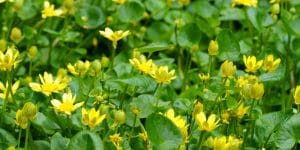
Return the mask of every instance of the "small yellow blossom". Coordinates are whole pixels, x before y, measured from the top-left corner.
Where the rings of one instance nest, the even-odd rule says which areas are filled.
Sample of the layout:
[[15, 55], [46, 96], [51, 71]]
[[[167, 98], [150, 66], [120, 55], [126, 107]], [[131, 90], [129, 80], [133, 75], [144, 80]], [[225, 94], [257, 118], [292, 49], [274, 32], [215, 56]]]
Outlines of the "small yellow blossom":
[[112, 143], [113, 143], [117, 150], [122, 150], [121, 141], [122, 143], [122, 136], [121, 138], [119, 133], [115, 133], [117, 134], [110, 135], [109, 138]]
[[202, 112], [198, 113], [195, 117], [196, 123], [198, 124], [199, 128], [201, 131], [205, 131], [209, 132], [212, 131], [219, 126], [218, 124], [220, 120], [216, 120], [216, 116], [215, 114], [211, 114], [208, 118], [207, 120], [206, 115], [204, 112]]
[[101, 35], [110, 40], [111, 41], [112, 41], [114, 49], [116, 49], [117, 45], [117, 42], [123, 38], [129, 35], [130, 33], [129, 31], [125, 31], [125, 32], [121, 30], [120, 30], [113, 32], [110, 28], [106, 27], [104, 31], [99, 31]]
[[274, 59], [273, 55], [269, 55], [265, 58], [264, 62], [263, 67], [264, 70], [270, 72], [274, 72], [277, 68], [279, 65], [281, 61], [281, 59], [279, 58], [275, 60]]
[[62, 97], [62, 102], [56, 99], [51, 100], [51, 103], [54, 107], [57, 112], [63, 112], [67, 114], [67, 115], [71, 115], [71, 113], [84, 104], [84, 102], [76, 103], [74, 106], [75, 98], [76, 100], [76, 95], [73, 96], [71, 92], [67, 93], [64, 93]]
[[220, 136], [222, 137], [218, 137], [212, 138], [214, 137], [209, 137], [205, 143], [207, 144], [205, 145], [212, 149], [217, 150], [239, 150], [240, 145], [244, 142], [240, 139], [234, 138], [236, 137], [231, 136], [225, 137], [227, 136]]
[[295, 102], [295, 104], [299, 105], [300, 103], [300, 86], [298, 85], [295, 90], [293, 95]]
[[83, 77], [87, 72], [90, 66], [90, 62], [86, 60], [85, 62], [84, 62], [80, 60], [78, 60], [74, 65], [68, 64], [67, 67], [70, 73], [74, 75], [74, 76], [78, 76]]
[[151, 75], [156, 81], [156, 82], [160, 83], [164, 83], [167, 84], [172, 82], [170, 81], [174, 79], [177, 77], [173, 74], [175, 74], [175, 70], [173, 70], [169, 71], [168, 66], [160, 66], [159, 68], [155, 69]]
[[243, 59], [244, 63], [246, 67], [246, 72], [249, 72], [256, 73], [257, 70], [262, 66], [263, 62], [262, 60], [258, 61], [257, 61], [255, 56], [250, 56], [246, 57], [244, 54]]
[[249, 7], [257, 7], [258, 0], [232, 0], [232, 7], [233, 7], [237, 5], [243, 5]]
[[218, 42], [214, 40], [211, 40], [209, 44], [208, 51], [209, 55], [214, 56], [218, 54], [219, 53], [218, 49], [219, 50]]
[[42, 13], [42, 18], [44, 19], [48, 17], [58, 16], [62, 15], [63, 11], [60, 9], [56, 9], [55, 11], [55, 6], [48, 1], [44, 1], [44, 8], [41, 13]]
[[61, 91], [67, 87], [67, 83], [63, 82], [58, 78], [57, 77], [54, 81], [52, 74], [50, 74], [46, 72], [44, 72], [44, 76], [40, 75], [42, 74], [39, 75], [41, 83], [41, 84], [33, 82], [29, 83], [29, 85], [33, 91], [41, 92], [48, 96], [52, 94], [53, 93], [59, 93], [57, 92]]
[[264, 94], [264, 87], [263, 83], [257, 83], [259, 82], [255, 83], [252, 85], [251, 92], [251, 98], [258, 100], [261, 99]]
[[16, 68], [17, 64], [21, 61], [17, 59], [19, 58], [19, 52], [13, 45], [12, 47], [8, 47], [6, 51], [6, 53], [0, 52], [0, 70], [5, 71], [10, 71], [15, 68]]
[[221, 72], [223, 77], [231, 78], [236, 72], [236, 66], [232, 63], [234, 62], [230, 61], [226, 60], [226, 61], [222, 63], [221, 68]]
[[225, 111], [221, 113], [222, 122], [226, 124], [230, 124], [229, 123], [230, 112], [229, 111]]
[[248, 111], [250, 107], [251, 106], [246, 106], [245, 108], [244, 103], [241, 102], [237, 108], [236, 108], [235, 112], [235, 116], [238, 118], [243, 118], [243, 117]]
[[148, 141], [148, 136], [146, 131], [144, 131], [138, 134], [138, 136], [144, 141]]
[[22, 110], [20, 108], [16, 113], [16, 124], [22, 128], [22, 129], [26, 129], [28, 124], [28, 118], [24, 115]]
[[91, 128], [94, 128], [104, 120], [106, 116], [106, 114], [100, 115], [100, 110], [96, 111], [95, 108], [92, 108], [92, 109], [88, 111], [84, 108], [82, 108], [82, 118], [83, 124], [87, 125]]
[[123, 4], [128, 0], [111, 0], [114, 2], [118, 4]]
[[[16, 92], [19, 87], [19, 82], [20, 84], [19, 80], [17, 81], [13, 84], [11, 88], [11, 92], [7, 93], [8, 91], [8, 83], [7, 81], [5, 87], [4, 85], [1, 81], [0, 84], [0, 90], [4, 92], [2, 93], [0, 93], [0, 98], [5, 99], [7, 98], [8, 102], [9, 101], [11, 101], [13, 96]], [[7, 94], [7, 97], [6, 96]]]
[[203, 73], [199, 73], [198, 76], [200, 79], [200, 80], [205, 81], [210, 79], [210, 74], [209, 73], [205, 74]]
[[175, 113], [173, 109], [171, 107], [165, 114], [165, 116], [173, 122], [178, 128], [183, 136], [183, 140], [182, 144], [187, 143], [188, 141], [188, 126], [186, 122], [186, 120], [184, 120], [182, 116], [176, 116], [175, 118]]
[[129, 60], [133, 67], [134, 67], [140, 71], [145, 74], [149, 74], [154, 70], [152, 69], [157, 67], [156, 66], [152, 61], [151, 59], [149, 60], [148, 61], [144, 55], [141, 55], [138, 60], [138, 58], [133, 58]]

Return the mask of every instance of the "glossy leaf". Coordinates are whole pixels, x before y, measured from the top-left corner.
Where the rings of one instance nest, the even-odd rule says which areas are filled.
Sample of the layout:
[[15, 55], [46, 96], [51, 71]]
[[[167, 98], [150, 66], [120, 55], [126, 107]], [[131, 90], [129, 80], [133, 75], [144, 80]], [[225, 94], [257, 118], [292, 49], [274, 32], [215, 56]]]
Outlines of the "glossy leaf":
[[93, 133], [89, 131], [84, 131], [86, 130], [78, 132], [71, 140], [68, 149], [71, 150], [102, 150], [104, 149], [102, 141], [100, 137], [94, 133]]

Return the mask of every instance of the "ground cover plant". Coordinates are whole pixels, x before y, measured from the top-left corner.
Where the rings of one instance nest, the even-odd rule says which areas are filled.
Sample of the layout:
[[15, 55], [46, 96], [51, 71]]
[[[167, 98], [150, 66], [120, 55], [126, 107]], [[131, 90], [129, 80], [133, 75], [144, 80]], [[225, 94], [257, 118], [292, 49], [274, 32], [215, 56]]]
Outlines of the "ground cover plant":
[[0, 149], [9, 150], [19, 149], [28, 150], [100, 150], [104, 149], [129, 150], [149, 149], [159, 150], [212, 149], [216, 150], [261, 149], [299, 149], [300, 133], [300, 72], [300, 0], [48, 0], [0, 0]]

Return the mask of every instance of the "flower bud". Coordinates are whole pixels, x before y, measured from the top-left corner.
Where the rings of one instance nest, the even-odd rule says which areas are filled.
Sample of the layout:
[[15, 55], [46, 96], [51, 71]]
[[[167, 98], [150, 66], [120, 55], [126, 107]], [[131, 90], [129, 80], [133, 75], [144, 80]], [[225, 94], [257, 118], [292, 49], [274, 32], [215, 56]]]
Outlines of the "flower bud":
[[214, 40], [211, 40], [209, 44], [208, 51], [209, 55], [213, 56], [218, 54], [219, 53], [218, 48], [219, 50], [218, 43], [218, 42]]
[[96, 76], [101, 70], [101, 64], [100, 60], [97, 59], [95, 60], [91, 63], [90, 71], [90, 75], [92, 76]]
[[2, 39], [0, 39], [0, 51], [3, 52], [5, 51], [7, 47], [6, 40]]
[[21, 9], [23, 5], [24, 1], [25, 0], [15, 0], [13, 7], [14, 10], [17, 11]]
[[295, 102], [295, 104], [299, 105], [300, 103], [300, 86], [297, 86], [295, 90], [293, 95]]
[[204, 111], [204, 107], [202, 103], [198, 102], [196, 102], [196, 103], [193, 110], [192, 115], [194, 117], [199, 113]]
[[114, 113], [114, 121], [119, 124], [120, 124], [120, 125], [125, 123], [126, 119], [126, 115], [124, 111], [122, 110], [116, 110]]
[[236, 71], [236, 67], [233, 63], [233, 62], [226, 60], [226, 61], [222, 63], [221, 68], [221, 72], [223, 77], [227, 77], [228, 78], [232, 77], [235, 73]]
[[34, 59], [36, 57], [38, 50], [37, 46], [31, 46], [27, 54], [30, 59]]
[[256, 83], [252, 85], [251, 92], [251, 98], [256, 99], [256, 100], [261, 99], [264, 93], [264, 85], [261, 83]]
[[109, 65], [109, 61], [110, 61], [108, 57], [104, 56], [101, 58], [101, 63], [103, 68], [107, 68]]
[[23, 107], [23, 113], [30, 121], [31, 119], [31, 121], [35, 119], [37, 112], [37, 106], [35, 105], [31, 102], [26, 102]]
[[100, 114], [106, 114], [107, 116], [109, 109], [109, 105], [102, 104], [99, 109], [100, 110]]
[[22, 32], [18, 27], [14, 27], [12, 30], [10, 35], [10, 39], [16, 43], [19, 43], [22, 39]]
[[99, 46], [98, 45], [98, 39], [94, 37], [92, 40], [92, 45], [95, 47]]
[[22, 129], [26, 129], [28, 124], [28, 118], [24, 115], [23, 111], [19, 109], [16, 113], [16, 124], [22, 128]]
[[271, 9], [271, 13], [274, 14], [279, 14], [280, 12], [280, 5], [277, 3], [276, 3], [272, 5]]

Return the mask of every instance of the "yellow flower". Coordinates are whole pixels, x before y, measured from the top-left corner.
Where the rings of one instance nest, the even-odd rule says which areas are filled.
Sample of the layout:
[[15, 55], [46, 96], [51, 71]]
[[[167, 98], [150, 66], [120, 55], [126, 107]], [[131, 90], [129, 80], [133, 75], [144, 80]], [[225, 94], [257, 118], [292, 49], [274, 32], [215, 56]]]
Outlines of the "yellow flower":
[[208, 118], [207, 120], [206, 115], [204, 112], [201, 112], [199, 113], [195, 116], [196, 123], [198, 124], [200, 130], [203, 131], [208, 131], [208, 132], [212, 131], [220, 125], [218, 125], [219, 121], [220, 120], [216, 120], [216, 116], [215, 114], [211, 114]]
[[167, 84], [171, 82], [171, 80], [175, 79], [177, 77], [173, 74], [175, 74], [175, 70], [171, 70], [171, 71], [168, 70], [168, 66], [160, 66], [159, 68], [155, 69], [154, 70], [151, 74], [151, 76], [157, 81], [155, 82], [161, 83], [165, 83]]
[[151, 59], [149, 60], [148, 61], [144, 55], [141, 55], [138, 60], [138, 58], [133, 58], [129, 60], [133, 67], [134, 67], [140, 71], [145, 74], [149, 74], [154, 70], [152, 69], [157, 67], [156, 66], [152, 61]]
[[236, 71], [236, 66], [232, 63], [234, 62], [230, 61], [226, 60], [226, 61], [222, 63], [221, 68], [221, 72], [223, 77], [227, 77], [230, 78], [234, 75]]
[[66, 69], [60, 68], [59, 68], [57, 72], [57, 80], [61, 81], [61, 82], [66, 84], [67, 85], [72, 79], [68, 76], [67, 71]]
[[16, 92], [19, 87], [19, 82], [20, 84], [19, 80], [17, 81], [13, 84], [11, 88], [11, 92], [7, 93], [8, 91], [8, 83], [7, 81], [5, 87], [4, 85], [1, 81], [0, 84], [0, 90], [4, 92], [2, 93], [0, 93], [0, 98], [5, 99], [6, 99], [6, 95], [8, 96], [7, 99], [7, 100], [11, 101], [13, 96]]
[[211, 40], [209, 44], [208, 51], [209, 55], [213, 56], [218, 54], [219, 53], [218, 48], [219, 50], [218, 43], [218, 42], [214, 40]]
[[10, 71], [12, 69], [16, 68], [17, 64], [21, 61], [19, 60], [18, 59], [19, 55], [19, 51], [13, 46], [12, 47], [8, 47], [6, 53], [0, 52], [0, 70], [5, 71]]
[[300, 103], [300, 86], [298, 85], [295, 90], [293, 95], [295, 102], [295, 104], [299, 105]]
[[41, 13], [42, 13], [42, 18], [44, 19], [48, 17], [59, 16], [63, 14], [61, 13], [63, 13], [61, 9], [56, 9], [55, 11], [55, 7], [54, 5], [49, 3], [49, 1], [44, 1], [44, 8]]
[[68, 115], [72, 115], [70, 114], [85, 103], [83, 102], [81, 102], [74, 105], [75, 99], [76, 99], [76, 95], [73, 96], [71, 92], [67, 93], [64, 93], [62, 97], [62, 102], [56, 99], [51, 100], [51, 103], [54, 107], [57, 112], [63, 112], [67, 114]]
[[109, 136], [111, 142], [113, 143], [117, 150], [122, 150], [121, 142], [122, 140], [122, 136], [121, 138], [119, 133], [117, 133]]
[[205, 81], [210, 79], [210, 74], [209, 73], [205, 74], [203, 73], [199, 73], [198, 76], [200, 79], [200, 80]]
[[243, 5], [249, 7], [257, 7], [258, 0], [232, 0], [232, 7], [233, 7], [237, 5]]
[[259, 83], [257, 82], [253, 84], [251, 88], [251, 98], [258, 100], [261, 99], [264, 93], [264, 87], [263, 83]]
[[113, 42], [113, 46], [116, 50], [117, 44], [117, 42], [123, 38], [129, 35], [130, 32], [129, 31], [125, 31], [125, 32], [121, 30], [120, 30], [113, 32], [110, 28], [106, 27], [104, 31], [99, 31], [101, 35]]
[[186, 120], [184, 120], [182, 116], [176, 116], [175, 118], [175, 113], [173, 109], [171, 107], [165, 114], [165, 116], [173, 122], [178, 128], [183, 136], [183, 142], [181, 143], [187, 143], [188, 141], [188, 126], [186, 122]]
[[126, 2], [126, 0], [111, 0], [114, 2], [118, 4], [122, 4]]
[[250, 72], [254, 73], [262, 66], [263, 62], [262, 60], [258, 61], [257, 61], [255, 56], [250, 56], [246, 57], [244, 54], [243, 59], [244, 63], [246, 67], [246, 72]]
[[14, 146], [10, 146], [5, 150], [16, 150]]
[[248, 111], [250, 107], [251, 106], [248, 106], [244, 107], [244, 103], [240, 102], [239, 106], [236, 108], [235, 112], [235, 116], [239, 118], [243, 118], [243, 117]]
[[32, 82], [30, 83], [29, 84], [29, 85], [33, 91], [41, 92], [48, 96], [52, 94], [53, 93], [57, 93], [62, 90], [66, 88], [67, 87], [67, 83], [63, 82], [58, 78], [57, 77], [54, 81], [52, 74], [50, 74], [46, 72], [44, 72], [44, 76], [40, 75], [42, 74], [39, 75], [41, 83], [42, 84]]
[[264, 61], [263, 68], [265, 71], [272, 72], [276, 70], [281, 61], [281, 59], [279, 58], [275, 60], [274, 59], [273, 55], [268, 55], [265, 59]]
[[205, 142], [208, 147], [215, 150], [239, 150], [239, 146], [243, 143], [243, 141], [232, 136], [227, 136], [229, 137], [223, 136], [219, 137], [212, 138], [214, 137], [209, 137], [207, 141]]
[[148, 136], [146, 131], [144, 129], [143, 132], [139, 133], [138, 135], [143, 141], [147, 141], [148, 140]]
[[79, 75], [81, 77], [83, 77], [87, 72], [90, 66], [90, 62], [86, 60], [85, 62], [84, 62], [80, 60], [78, 60], [74, 65], [68, 64], [67, 67], [70, 73], [74, 75], [74, 76], [78, 76]]
[[19, 109], [16, 113], [16, 124], [22, 128], [22, 129], [26, 129], [28, 124], [28, 118], [24, 115], [22, 110]]
[[229, 111], [225, 111], [221, 113], [222, 122], [226, 124], [229, 124], [229, 119], [230, 115]]
[[248, 83], [248, 81], [246, 77], [244, 76], [239, 76], [236, 82], [236, 86], [239, 88], [241, 88]]
[[88, 111], [84, 108], [82, 108], [82, 118], [83, 124], [87, 125], [91, 128], [94, 128], [104, 120], [106, 116], [106, 114], [100, 115], [100, 110], [96, 111], [95, 108], [92, 108], [92, 109]]

